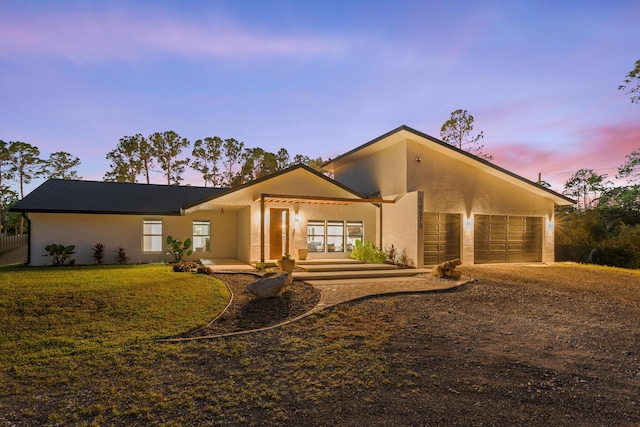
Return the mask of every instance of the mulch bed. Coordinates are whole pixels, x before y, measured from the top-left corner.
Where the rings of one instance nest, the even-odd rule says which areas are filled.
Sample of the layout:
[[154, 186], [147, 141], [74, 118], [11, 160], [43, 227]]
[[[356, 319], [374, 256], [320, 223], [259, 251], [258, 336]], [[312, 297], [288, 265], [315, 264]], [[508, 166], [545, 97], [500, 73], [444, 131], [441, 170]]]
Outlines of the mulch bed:
[[229, 307], [220, 317], [210, 324], [193, 332], [188, 333], [184, 337], [194, 337], [224, 334], [263, 328], [275, 325], [297, 317], [313, 309], [320, 299], [320, 292], [312, 286], [301, 281], [294, 281], [280, 297], [259, 300], [247, 290], [247, 286], [262, 276], [258, 274], [238, 273], [215, 273], [213, 277], [225, 283], [233, 293], [233, 299]]

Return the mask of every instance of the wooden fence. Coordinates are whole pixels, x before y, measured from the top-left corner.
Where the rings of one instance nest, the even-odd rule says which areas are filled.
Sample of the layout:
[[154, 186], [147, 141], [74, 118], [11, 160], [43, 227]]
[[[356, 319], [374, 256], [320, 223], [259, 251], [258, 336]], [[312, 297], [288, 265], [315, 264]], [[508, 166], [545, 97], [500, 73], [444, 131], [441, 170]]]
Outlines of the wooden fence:
[[19, 264], [23, 264], [27, 262], [28, 256], [28, 234], [23, 234], [21, 235], [16, 235], [0, 236], [0, 265]]

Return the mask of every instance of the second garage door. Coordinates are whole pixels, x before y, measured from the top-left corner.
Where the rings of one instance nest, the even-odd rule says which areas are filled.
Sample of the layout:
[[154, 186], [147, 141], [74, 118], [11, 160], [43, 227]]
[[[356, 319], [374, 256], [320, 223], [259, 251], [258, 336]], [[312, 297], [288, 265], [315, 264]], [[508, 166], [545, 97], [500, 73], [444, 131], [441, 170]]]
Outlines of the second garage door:
[[460, 234], [461, 216], [458, 214], [436, 213], [432, 213], [424, 212], [424, 265], [433, 265], [452, 260], [460, 257]]
[[496, 215], [479, 215], [475, 215], [474, 259], [476, 264], [487, 263], [536, 262], [540, 262], [542, 258], [542, 226], [543, 222], [541, 217], [510, 216]]

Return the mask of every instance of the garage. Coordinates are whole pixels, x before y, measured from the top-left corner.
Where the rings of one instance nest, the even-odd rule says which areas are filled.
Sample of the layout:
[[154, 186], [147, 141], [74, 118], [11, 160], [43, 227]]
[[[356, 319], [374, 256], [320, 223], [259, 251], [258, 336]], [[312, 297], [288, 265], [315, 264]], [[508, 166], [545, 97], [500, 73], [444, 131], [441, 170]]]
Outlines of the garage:
[[475, 264], [490, 263], [540, 262], [542, 258], [542, 240], [543, 218], [537, 217], [494, 215], [481, 215], [475, 214], [474, 259]]
[[439, 213], [431, 213], [427, 212], [423, 214], [424, 228], [424, 265], [435, 265], [453, 259], [460, 258], [460, 245], [461, 237], [460, 233], [461, 225], [461, 214]]

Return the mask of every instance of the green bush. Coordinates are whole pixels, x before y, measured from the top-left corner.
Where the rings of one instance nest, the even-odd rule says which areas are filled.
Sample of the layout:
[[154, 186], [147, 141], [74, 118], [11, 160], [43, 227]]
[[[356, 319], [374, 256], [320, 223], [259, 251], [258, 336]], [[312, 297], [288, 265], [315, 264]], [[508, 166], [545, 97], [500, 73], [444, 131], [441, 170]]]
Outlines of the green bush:
[[59, 244], [51, 244], [44, 247], [48, 254], [46, 256], [49, 258], [54, 266], [61, 266], [68, 262], [68, 265], [73, 265], [76, 261], [71, 259], [71, 255], [75, 253], [75, 245], [66, 246]]
[[355, 247], [351, 253], [350, 252], [350, 257], [354, 259], [369, 263], [380, 264], [384, 263], [387, 259], [387, 255], [384, 250], [380, 249], [375, 245], [372, 242], [368, 241], [363, 244], [361, 240], [357, 239], [355, 243]]
[[182, 241], [174, 239], [168, 235], [166, 240], [167, 248], [166, 246], [167, 254], [172, 256], [174, 262], [179, 262], [183, 261], [183, 256], [189, 256], [194, 252], [189, 249], [191, 245], [191, 239], [188, 238], [184, 240], [184, 244]]

